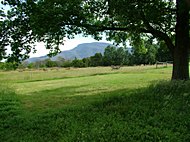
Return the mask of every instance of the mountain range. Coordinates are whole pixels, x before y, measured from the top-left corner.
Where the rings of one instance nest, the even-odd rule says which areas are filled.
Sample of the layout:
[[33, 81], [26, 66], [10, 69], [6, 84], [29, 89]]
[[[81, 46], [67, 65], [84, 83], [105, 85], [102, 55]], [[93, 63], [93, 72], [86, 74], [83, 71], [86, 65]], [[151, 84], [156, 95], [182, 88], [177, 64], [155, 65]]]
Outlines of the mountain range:
[[[102, 53], [103, 55], [105, 48], [110, 45], [112, 44], [101, 42], [93, 42], [91, 43], [86, 43], [80, 44], [76, 47], [70, 50], [64, 51], [63, 51], [57, 55], [51, 58], [51, 60], [57, 60], [58, 57], [61, 57], [67, 60], [73, 60], [75, 58], [80, 59], [92, 56], [96, 53]], [[40, 61], [50, 58], [47, 56], [40, 56], [42, 57], [38, 57], [30, 58], [26, 61], [30, 62], [28, 63]]]

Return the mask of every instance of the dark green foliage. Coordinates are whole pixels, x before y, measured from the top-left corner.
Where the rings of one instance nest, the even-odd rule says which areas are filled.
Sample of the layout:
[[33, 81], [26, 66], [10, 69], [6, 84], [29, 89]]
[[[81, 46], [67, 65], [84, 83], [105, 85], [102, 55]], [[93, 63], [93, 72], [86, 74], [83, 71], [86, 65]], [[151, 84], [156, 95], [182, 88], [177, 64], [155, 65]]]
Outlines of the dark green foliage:
[[62, 67], [72, 67], [72, 61], [68, 60], [66, 60], [65, 62], [64, 60]]
[[34, 68], [34, 63], [29, 63], [27, 66], [27, 68], [31, 69]]
[[157, 50], [157, 54], [156, 55], [157, 61], [163, 62], [168, 61], [173, 61], [172, 56], [165, 44], [166, 43], [161, 42], [160, 41], [159, 46]]
[[[169, 60], [169, 55], [168, 50], [164, 51], [162, 49], [162, 44], [158, 45], [152, 43], [148, 40], [144, 40], [141, 44], [134, 44], [134, 47], [130, 48], [118, 47], [112, 46], [108, 46], [106, 47], [103, 55], [101, 53], [97, 53], [93, 56], [91, 56], [87, 58], [79, 59], [75, 58], [74, 60], [70, 61], [60, 57], [57, 60], [53, 61], [51, 59], [47, 59], [39, 61], [32, 63], [23, 62], [19, 67], [21, 67], [22, 64], [24, 66], [22, 67], [35, 68], [56, 67], [81, 67], [79, 68], [86, 67], [109, 66], [114, 65], [139, 65], [143, 64], [146, 65], [150, 65], [155, 64], [156, 61], [163, 61], [160, 59], [168, 59], [168, 60], [165, 61], [172, 61], [170, 60]], [[161, 57], [160, 54], [164, 54]]]
[[[12, 54], [8, 55], [8, 62], [17, 62], [28, 57], [29, 53], [34, 50], [32, 45], [36, 42], [46, 42], [46, 49], [50, 49], [50, 56], [56, 55], [56, 53], [60, 52], [59, 45], [63, 43], [65, 37], [72, 38], [77, 34], [91, 35], [96, 39], [101, 39], [102, 32], [105, 32], [108, 40], [113, 40], [117, 43], [121, 43], [125, 44], [127, 39], [133, 42], [145, 38], [155, 39], [158, 41], [164, 41], [173, 58], [174, 66], [172, 74], [172, 80], [176, 79], [185, 80], [189, 79], [189, 60], [188, 62], [189, 50], [188, 48], [190, 43], [189, 36], [189, 17], [190, 5], [188, 0], [172, 0], [168, 1], [164, 0], [134, 0], [136, 1], [128, 0], [90, 0], [86, 1], [78, 0], [61, 0], [51, 0], [53, 1], [46, 0], [30, 1], [12, 0], [10, 1], [2, 1], [2, 4], [10, 6], [10, 11], [9, 9], [6, 15], [1, 9], [0, 12], [1, 19], [0, 24], [0, 31], [1, 35], [0, 44], [0, 59], [7, 58], [5, 54], [8, 44], [11, 48]], [[153, 59], [152, 55], [145, 57]]]
[[80, 60], [76, 58], [72, 61], [72, 66], [75, 67], [80, 67], [78, 68], [85, 67], [85, 65], [82, 60]]
[[0, 114], [1, 115], [0, 134], [2, 141], [35, 141], [39, 142], [44, 141], [107, 141], [151, 141], [162, 141], [169, 142], [173, 141], [177, 142], [186, 141], [190, 141], [189, 127], [190, 125], [190, 90], [189, 88], [190, 82], [180, 82], [176, 81], [174, 82], [162, 82], [154, 84], [147, 88], [136, 90], [119, 90], [112, 92], [103, 94], [99, 96], [75, 96], [70, 98], [70, 100], [78, 100], [78, 104], [69, 105], [59, 109], [53, 109], [45, 111], [34, 111], [30, 112], [24, 109], [19, 99], [14, 92], [9, 91], [5, 88], [1, 87], [0, 100], [1, 109]]
[[110, 46], [106, 48], [104, 54], [104, 65], [110, 66], [108, 65], [114, 65], [115, 63], [114, 64], [116, 57], [115, 59], [116, 49], [117, 51], [116, 47], [112, 46]]
[[123, 48], [124, 47], [117, 48], [113, 46], [108, 46], [105, 50], [104, 55], [104, 59], [103, 57], [104, 64], [105, 66], [118, 65], [123, 65], [123, 64], [128, 62], [129, 58], [129, 55], [128, 50]]
[[171, 58], [168, 51], [162, 42], [158, 45], [152, 43], [148, 40], [145, 40], [141, 42], [143, 43], [137, 44], [133, 44], [133, 48], [126, 48], [122, 47], [108, 46], [106, 47], [103, 56], [101, 53], [97, 53], [93, 56], [86, 58], [80, 59], [74, 58], [76, 59], [72, 61], [66, 60], [63, 58], [59, 57], [54, 61], [49, 58], [31, 63], [25, 61], [20, 64], [16, 63], [1, 63], [0, 68], [3, 70], [13, 70], [17, 68], [22, 69], [27, 68], [31, 69], [32, 68], [38, 68], [65, 67], [94, 67], [101, 66], [122, 65], [139, 65], [143, 64], [146, 65], [155, 64], [156, 61], [171, 61]]
[[[157, 52], [157, 48], [158, 48], [156, 44], [151, 43], [151, 41], [147, 40], [142, 40], [144, 41], [140, 41], [142, 42], [137, 44], [134, 43], [133, 45], [134, 45], [131, 58], [131, 64], [139, 65], [142, 64], [146, 65], [149, 64], [155, 64], [156, 60], [159, 61], [156, 57]], [[163, 55], [164, 57], [167, 55]]]
[[47, 59], [43, 62], [45, 62], [45, 66], [48, 67], [54, 67], [58, 66], [56, 62], [51, 60], [52, 59]]
[[84, 67], [90, 67], [91, 63], [91, 59], [89, 58], [83, 58], [82, 60], [84, 64]]
[[[64, 42], [64, 37], [73, 38], [75, 34], [80, 34], [80, 33], [93, 35], [95, 38], [99, 38], [99, 32], [105, 31], [109, 40], [113, 39], [117, 43], [125, 43], [126, 39], [134, 40], [134, 37], [139, 36], [139, 33], [151, 33], [155, 37], [164, 40], [162, 34], [158, 34], [155, 30], [161, 31], [164, 34], [168, 34], [169, 38], [173, 34], [172, 32], [174, 25], [175, 14], [172, 10], [176, 5], [172, 2], [159, 1], [143, 2], [138, 0], [134, 2], [130, 1], [126, 1], [104, 0], [91, 1], [73, 0], [72, 2], [68, 0], [59, 1], [55, 0], [50, 1], [46, 0], [41, 0], [37, 1], [6, 1], [1, 3], [10, 6], [7, 15], [1, 11], [1, 16], [6, 19], [1, 21], [3, 26], [1, 26], [2, 34], [2, 48], [6, 50], [5, 44], [11, 44], [13, 53], [11, 57], [10, 61], [16, 61], [17, 58], [20, 59], [32, 51], [31, 45], [36, 41], [41, 41], [46, 42], [46, 48], [51, 49], [50, 52], [53, 56], [54, 51], [59, 52], [58, 45]], [[22, 55], [23, 50], [27, 53]], [[166, 6], [169, 10], [165, 10]], [[141, 36], [147, 36], [145, 34]]]
[[7, 62], [1, 62], [0, 65], [0, 70], [5, 70], [6, 71], [13, 70], [17, 69], [18, 65], [18, 63], [14, 62], [15, 63]]
[[90, 57], [90, 66], [94, 66], [94, 67], [98, 66], [102, 66], [103, 64], [103, 57], [101, 53], [96, 53], [95, 55]]

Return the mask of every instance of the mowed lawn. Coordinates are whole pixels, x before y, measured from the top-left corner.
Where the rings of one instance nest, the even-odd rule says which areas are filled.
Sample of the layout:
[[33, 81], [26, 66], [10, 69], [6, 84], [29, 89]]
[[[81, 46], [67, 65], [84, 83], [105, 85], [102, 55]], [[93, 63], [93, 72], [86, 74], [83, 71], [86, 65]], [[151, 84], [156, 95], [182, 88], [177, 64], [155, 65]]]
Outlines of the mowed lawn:
[[39, 70], [25, 71], [20, 71], [0, 72], [1, 89], [0, 98], [0, 141], [31, 142], [75, 142], [82, 141], [86, 142], [97, 141], [114, 141], [169, 141], [190, 141], [189, 129], [190, 123], [190, 95], [189, 83], [168, 83], [171, 77], [171, 73], [172, 67], [154, 69], [156, 66], [137, 66], [135, 67], [123, 67], [118, 70], [113, 70], [109, 67], [55, 69], [48, 69], [48, 71]]
[[151, 83], [161, 80], [169, 80], [171, 77], [171, 67], [155, 69], [155, 66], [139, 66], [135, 67], [124, 67], [118, 70], [112, 70], [111, 67], [84, 68], [80, 68], [62, 69], [50, 69], [47, 71], [39, 70], [19, 72], [20, 71], [2, 72], [0, 74], [0, 78], [1, 82], [5, 82], [15, 90], [18, 95], [25, 106], [30, 109], [53, 109], [58, 107], [62, 107], [66, 105], [77, 105], [75, 101], [72, 104], [72, 99], [76, 101], [75, 97], [79, 102], [83, 102], [85, 98], [89, 96], [99, 97], [103, 96], [105, 92], [110, 92], [120, 90], [128, 90], [128, 91], [140, 88], [145, 87]]

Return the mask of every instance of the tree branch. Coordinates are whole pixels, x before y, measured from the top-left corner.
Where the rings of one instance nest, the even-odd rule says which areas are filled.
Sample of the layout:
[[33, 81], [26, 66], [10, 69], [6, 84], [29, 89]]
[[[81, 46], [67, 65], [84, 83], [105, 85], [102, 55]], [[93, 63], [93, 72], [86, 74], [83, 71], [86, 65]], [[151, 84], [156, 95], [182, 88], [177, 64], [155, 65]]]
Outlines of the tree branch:
[[146, 28], [148, 29], [149, 33], [151, 33], [153, 36], [165, 41], [166, 44], [171, 53], [173, 54], [174, 49], [175, 47], [170, 37], [165, 33], [159, 30], [155, 29], [151, 26], [149, 22], [146, 18], [143, 12], [143, 10], [141, 14], [142, 18], [142, 19]]
[[[173, 53], [174, 47], [175, 47], [172, 41], [168, 35], [167, 34], [155, 29], [149, 25], [148, 28], [148, 30], [143, 28], [136, 28], [139, 30], [136, 30], [137, 32], [142, 33], [149, 33], [153, 35], [155, 37], [165, 41], [165, 42], [167, 46], [171, 52], [172, 53]], [[102, 32], [107, 30], [116, 31], [124, 31], [128, 32], [132, 31], [130, 32], [134, 31], [130, 28], [124, 27], [100, 27], [96, 30]]]
[[146, 29], [144, 28], [134, 27], [136, 28], [128, 27], [113, 27], [115, 26], [110, 27], [94, 25], [86, 24], [82, 24], [76, 23], [78, 24], [71, 23], [73, 24], [69, 23], [67, 24], [70, 25], [80, 26], [80, 27], [92, 30], [99, 32], [108, 31], [117, 31], [132, 32], [137, 31], [135, 32], [142, 33], [149, 33], [153, 35], [155, 37], [165, 41], [166, 44], [171, 53], [173, 54], [173, 51], [175, 47], [172, 41], [169, 36], [165, 33], [155, 29], [148, 23], [144, 17], [144, 23], [146, 27]]

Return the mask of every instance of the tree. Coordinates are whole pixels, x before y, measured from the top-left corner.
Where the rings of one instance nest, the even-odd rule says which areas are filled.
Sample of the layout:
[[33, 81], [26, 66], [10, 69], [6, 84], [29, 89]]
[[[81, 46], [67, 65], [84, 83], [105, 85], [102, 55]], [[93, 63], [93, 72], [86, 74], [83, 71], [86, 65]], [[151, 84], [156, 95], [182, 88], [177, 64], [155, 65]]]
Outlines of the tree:
[[105, 48], [103, 60], [104, 60], [104, 65], [108, 66], [115, 65], [123, 65], [126, 61], [127, 63], [128, 54], [127, 49], [125, 49], [122, 47], [117, 48], [114, 46], [109, 46]]
[[[168, 1], [160, 0], [156, 0], [152, 1], [148, 0], [133, 0], [135, 1], [128, 0], [122, 1], [124, 0], [110, 0], [108, 4], [109, 6], [108, 12], [109, 16], [113, 17], [115, 24], [108, 27], [103, 27], [101, 31], [107, 30], [118, 31], [126, 31], [128, 36], [134, 41], [138, 36], [151, 36], [159, 40], [163, 40], [165, 42], [173, 57], [173, 68], [172, 79], [180, 79], [185, 80], [189, 79], [189, 62], [188, 58], [189, 52], [189, 10], [190, 6], [187, 0], [176, 0], [176, 3], [172, 0]], [[112, 34], [113, 36], [113, 32], [109, 32]], [[172, 40], [175, 39], [175, 42]]]
[[83, 58], [82, 60], [84, 64], [84, 67], [90, 67], [91, 63], [91, 59], [89, 58]]
[[144, 62], [147, 64], [152, 65], [156, 63], [156, 58], [157, 48], [153, 46], [155, 45], [150, 46], [152, 45], [147, 45], [147, 53], [145, 57], [146, 61]]
[[101, 53], [96, 53], [95, 55], [90, 57], [90, 65], [95, 67], [98, 66], [102, 66], [103, 64], [103, 57]]
[[119, 47], [116, 51], [115, 56], [115, 60], [114, 58], [115, 62], [114, 60], [115, 63], [113, 64], [118, 65], [123, 65], [127, 55], [123, 47]]
[[57, 65], [56, 61], [53, 61], [49, 58], [44, 60], [45, 66], [49, 68], [54, 67], [58, 66]]
[[[188, 0], [175, 0], [177, 1], [169, 0], [168, 1], [162, 0], [153, 0], [155, 1], [147, 0], [108, 0], [105, 4], [109, 7], [102, 10], [102, 13], [107, 13], [100, 19], [96, 23], [99, 27], [99, 31], [107, 31], [108, 35], [117, 41], [121, 42], [126, 40], [128, 37], [132, 40], [138, 40], [138, 37], [146, 36], [156, 38], [160, 41], [164, 41], [173, 57], [173, 68], [172, 79], [175, 80], [182, 79], [180, 80], [185, 80], [189, 79], [189, 62], [188, 58], [189, 52], [189, 13], [190, 5]], [[95, 8], [99, 11], [101, 11], [100, 8]]]
[[104, 65], [108, 66], [115, 65], [115, 61], [116, 51], [116, 47], [112, 46], [109, 46], [105, 48], [104, 55], [104, 60], [103, 58], [104, 62]]
[[58, 67], [62, 67], [65, 61], [66, 61], [63, 57], [59, 56], [58, 56], [55, 62], [56, 62], [56, 63]]
[[[52, 55], [54, 50], [58, 52], [59, 50], [58, 45], [64, 41], [64, 37], [72, 38], [76, 34], [82, 33], [85, 35], [89, 34], [94, 36], [97, 40], [100, 38], [102, 31], [106, 33], [108, 39], [112, 39], [119, 43], [125, 43], [127, 39], [131, 41], [136, 41], [143, 37], [155, 38], [159, 41], [164, 41], [173, 57], [173, 68], [172, 79], [177, 80], [175, 79], [185, 80], [189, 79], [189, 62], [188, 58], [189, 54], [189, 14], [190, 4], [188, 0], [109, 0], [52, 0], [26, 0], [28, 1], [14, 0], [8, 1], [8, 0], [3, 3], [9, 5], [11, 9], [7, 16], [3, 16], [5, 20], [1, 24], [1, 45], [3, 52], [5, 48], [4, 48], [7, 43], [11, 43], [13, 53], [11, 57], [15, 60], [23, 57], [22, 51], [30, 52], [31, 47], [29, 45], [35, 41], [45, 41], [48, 49], [52, 49]], [[5, 56], [2, 53], [1, 56]]]
[[156, 62], [156, 58], [157, 48], [158, 48], [156, 44], [153, 44], [151, 40], [143, 39], [145, 40], [141, 40], [141, 44], [136, 44], [138, 45], [132, 44], [134, 45], [132, 49], [131, 60], [132, 64], [138, 65], [145, 64], [143, 65], [150, 64], [154, 64]]
[[131, 48], [126, 48], [125, 51], [125, 55], [123, 65], [129, 65], [127, 66], [131, 65], [130, 61], [131, 57]]
[[85, 67], [85, 65], [82, 60], [80, 60], [76, 58], [72, 61], [72, 66], [75, 67], [79, 67], [80, 68]]
[[172, 61], [172, 59], [173, 61], [172, 56], [164, 42], [160, 42], [158, 48], [157, 49], [156, 60], [159, 61], [164, 62], [168, 61]]

